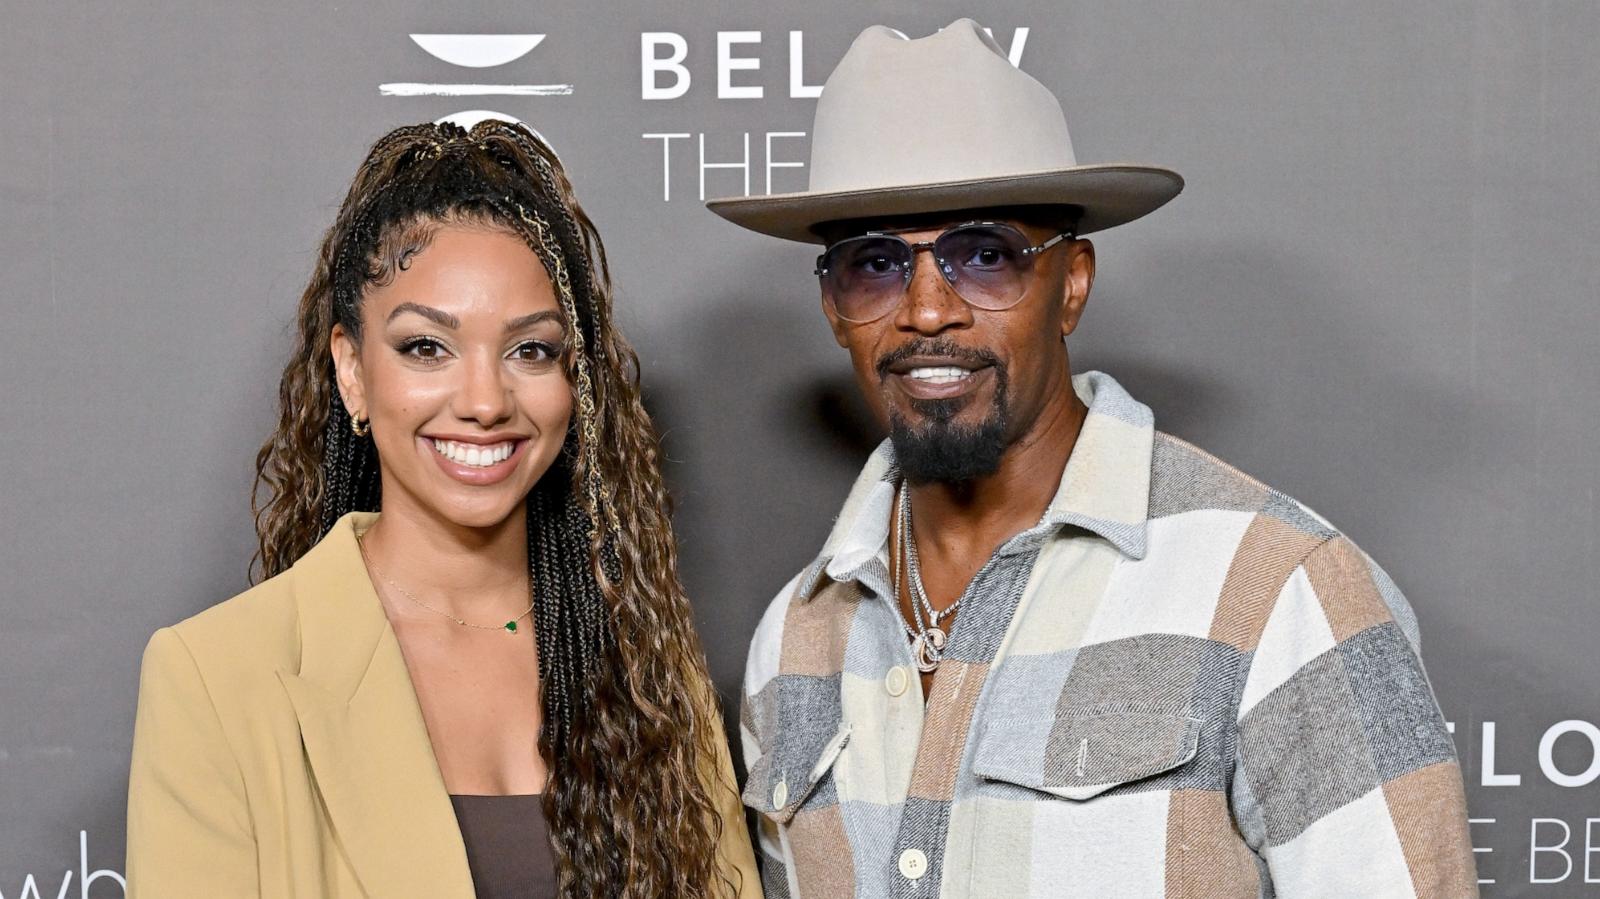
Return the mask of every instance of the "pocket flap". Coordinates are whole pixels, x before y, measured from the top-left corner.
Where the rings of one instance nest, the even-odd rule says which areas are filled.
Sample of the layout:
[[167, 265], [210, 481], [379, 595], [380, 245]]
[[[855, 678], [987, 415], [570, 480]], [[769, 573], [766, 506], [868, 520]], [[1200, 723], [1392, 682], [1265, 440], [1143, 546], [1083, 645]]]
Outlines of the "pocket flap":
[[1119, 785], [1139, 780], [1173, 769], [1191, 760], [1197, 752], [1202, 720], [1168, 713], [1121, 711], [1086, 711], [1058, 715], [1040, 747], [1036, 729], [996, 722], [986, 729], [974, 758], [974, 773], [984, 778], [1012, 783], [1068, 799], [1086, 800]]
[[774, 734], [771, 747], [751, 766], [742, 798], [745, 805], [783, 824], [787, 823], [825, 777], [849, 739], [851, 728], [848, 722], [841, 722], [836, 732], [818, 745], [817, 737], [801, 728], [787, 728]]

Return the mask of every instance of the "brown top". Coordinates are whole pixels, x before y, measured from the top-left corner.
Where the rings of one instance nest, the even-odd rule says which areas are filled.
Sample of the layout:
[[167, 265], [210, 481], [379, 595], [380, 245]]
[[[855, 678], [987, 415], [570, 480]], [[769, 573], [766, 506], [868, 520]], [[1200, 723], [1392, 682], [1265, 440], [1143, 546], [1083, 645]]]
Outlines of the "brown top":
[[451, 795], [451, 800], [465, 847], [477, 899], [554, 899], [557, 895], [554, 857], [539, 795]]

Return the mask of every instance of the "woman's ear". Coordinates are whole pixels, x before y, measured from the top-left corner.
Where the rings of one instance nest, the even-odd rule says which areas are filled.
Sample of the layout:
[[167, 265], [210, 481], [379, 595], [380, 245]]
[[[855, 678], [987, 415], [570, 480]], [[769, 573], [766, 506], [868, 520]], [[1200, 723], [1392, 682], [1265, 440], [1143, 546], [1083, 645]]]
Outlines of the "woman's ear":
[[360, 353], [359, 348], [352, 336], [337, 322], [332, 329], [330, 337], [330, 347], [336, 371], [336, 380], [344, 407], [352, 418], [368, 418], [361, 373]]

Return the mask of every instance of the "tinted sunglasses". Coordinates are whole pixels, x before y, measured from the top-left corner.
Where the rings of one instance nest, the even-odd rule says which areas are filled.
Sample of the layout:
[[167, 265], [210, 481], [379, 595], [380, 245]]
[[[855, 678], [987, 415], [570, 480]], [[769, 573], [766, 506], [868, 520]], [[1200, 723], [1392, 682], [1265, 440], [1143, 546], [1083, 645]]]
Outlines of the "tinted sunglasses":
[[962, 299], [976, 308], [994, 311], [1009, 309], [1021, 300], [1031, 283], [1035, 258], [1056, 244], [1074, 236], [1070, 230], [1059, 233], [1037, 246], [1018, 228], [1001, 222], [971, 221], [948, 228], [931, 241], [912, 243], [899, 236], [917, 228], [868, 232], [830, 245], [817, 259], [815, 273], [819, 276], [824, 297], [839, 317], [854, 324], [875, 321], [897, 306], [913, 278], [916, 252], [926, 249], [932, 252], [941, 274]]

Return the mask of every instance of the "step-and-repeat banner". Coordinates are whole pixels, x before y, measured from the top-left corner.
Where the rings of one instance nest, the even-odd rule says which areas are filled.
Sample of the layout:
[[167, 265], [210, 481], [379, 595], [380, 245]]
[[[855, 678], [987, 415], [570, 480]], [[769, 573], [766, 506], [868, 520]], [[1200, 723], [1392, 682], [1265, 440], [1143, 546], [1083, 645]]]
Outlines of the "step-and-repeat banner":
[[[640, 349], [650, 405], [664, 434], [687, 580], [718, 685], [732, 706], [749, 634], [774, 591], [815, 553], [874, 434], [820, 314], [809, 248], [743, 233], [703, 210], [703, 197], [803, 190], [812, 110], [825, 76], [861, 27], [882, 23], [919, 37], [964, 14], [979, 18], [1016, 63], [1061, 97], [1080, 161], [1167, 164], [1187, 176], [1187, 191], [1155, 216], [1096, 237], [1100, 274], [1071, 354], [1078, 369], [1105, 369], [1155, 409], [1158, 427], [1193, 441], [1317, 509], [1386, 566], [1418, 611], [1427, 666], [1463, 760], [1485, 896], [1600, 895], [1600, 609], [1595, 602], [1600, 522], [1600, 102], [1600, 6], [1583, 2], [1052, 2], [590, 3], [275, 2], [20, 0], [0, 10], [0, 525], [0, 898], [122, 896], [124, 801], [139, 657], [149, 633], [243, 590], [254, 539], [246, 496], [315, 245], [369, 143], [398, 124], [499, 114], [542, 132], [568, 164], [616, 264], [621, 323]], [[885, 110], [887, 129], [964, 114], [931, 95], [915, 108]]]

